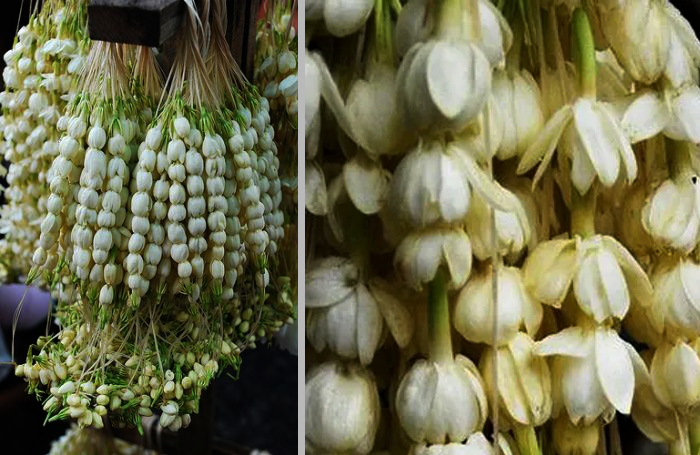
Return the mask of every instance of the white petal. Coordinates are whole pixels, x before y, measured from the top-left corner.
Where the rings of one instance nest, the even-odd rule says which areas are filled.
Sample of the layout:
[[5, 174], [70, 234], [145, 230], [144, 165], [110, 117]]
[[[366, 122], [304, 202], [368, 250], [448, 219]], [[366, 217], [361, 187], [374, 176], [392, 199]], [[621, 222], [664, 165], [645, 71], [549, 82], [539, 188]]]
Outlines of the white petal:
[[563, 132], [573, 117], [573, 113], [571, 105], [566, 105], [561, 108], [551, 117], [538, 137], [528, 148], [524, 153], [517, 168], [517, 173], [522, 174], [527, 172], [535, 166], [542, 159], [541, 167], [546, 168], [551, 159]]
[[305, 306], [308, 308], [320, 308], [332, 305], [345, 299], [353, 292], [355, 283], [359, 278], [359, 272], [350, 259], [335, 257], [329, 257], [317, 261], [309, 266], [308, 270], [305, 277]]
[[642, 268], [631, 253], [616, 239], [610, 236], [603, 236], [602, 241], [606, 249], [614, 254], [625, 276], [630, 292], [637, 302], [646, 307], [652, 304], [653, 300], [653, 289], [648, 277]]
[[632, 144], [648, 139], [658, 134], [663, 130], [670, 119], [670, 112], [664, 100], [657, 92], [651, 91], [645, 91], [640, 94], [629, 106], [625, 112], [622, 121], [622, 127]]
[[488, 176], [485, 171], [481, 169], [476, 161], [470, 154], [455, 144], [451, 144], [449, 150], [461, 159], [462, 167], [472, 188], [476, 191], [493, 207], [503, 211], [510, 212], [514, 210], [513, 204], [513, 200], [505, 190], [493, 179]]
[[577, 424], [581, 421], [586, 425], [603, 413], [608, 405], [608, 401], [596, 375], [596, 368], [594, 356], [578, 358], [557, 358], [554, 362], [561, 362], [564, 374], [562, 380], [563, 384], [562, 391], [563, 399], [572, 423]]
[[630, 142], [623, 131], [619, 123], [614, 116], [605, 103], [600, 103], [598, 112], [602, 119], [603, 128], [610, 139], [615, 151], [617, 152], [622, 160], [622, 164], [624, 168], [628, 184], [632, 183], [636, 178], [638, 170], [635, 156]]
[[305, 208], [311, 213], [318, 216], [326, 215], [328, 210], [328, 197], [325, 179], [323, 171], [317, 163], [313, 161], [306, 161], [305, 166]]
[[536, 355], [543, 356], [558, 355], [576, 357], [586, 357], [590, 352], [592, 339], [579, 327], [574, 326], [567, 328], [536, 343], [533, 351]]
[[624, 414], [630, 413], [634, 391], [634, 369], [625, 345], [616, 333], [609, 329], [600, 328], [596, 330], [595, 354], [597, 375], [606, 397], [617, 410]]
[[389, 186], [390, 174], [382, 168], [381, 163], [368, 159], [361, 153], [357, 153], [352, 159], [346, 162], [343, 168], [343, 173], [346, 190], [355, 207], [361, 212], [367, 215], [375, 214], [380, 211], [384, 203]]
[[539, 244], [528, 256], [522, 270], [525, 286], [534, 298], [545, 304], [559, 307], [567, 294], [575, 274], [577, 265], [576, 244], [574, 240], [566, 240], [561, 239], [547, 241]]
[[363, 365], [369, 365], [379, 344], [382, 333], [383, 321], [381, 313], [372, 295], [363, 283], [356, 287], [358, 305], [356, 317], [358, 357]]
[[380, 278], [376, 277], [370, 280], [369, 284], [369, 288], [376, 301], [378, 307], [388, 328], [399, 347], [405, 348], [412, 339], [414, 331], [414, 320], [412, 314], [406, 307], [395, 295], [389, 284]]
[[575, 127], [587, 154], [597, 173], [602, 184], [607, 187], [612, 186], [615, 182], [619, 173], [620, 163], [620, 156], [614, 148], [610, 138], [606, 133], [605, 129], [602, 124], [602, 120], [596, 111], [594, 104], [591, 100], [581, 98], [573, 105]]
[[680, 141], [687, 141], [695, 143], [700, 143], [700, 88], [696, 86], [690, 86], [683, 89], [681, 93], [671, 101], [672, 115], [671, 120], [664, 130], [664, 134], [669, 138]]

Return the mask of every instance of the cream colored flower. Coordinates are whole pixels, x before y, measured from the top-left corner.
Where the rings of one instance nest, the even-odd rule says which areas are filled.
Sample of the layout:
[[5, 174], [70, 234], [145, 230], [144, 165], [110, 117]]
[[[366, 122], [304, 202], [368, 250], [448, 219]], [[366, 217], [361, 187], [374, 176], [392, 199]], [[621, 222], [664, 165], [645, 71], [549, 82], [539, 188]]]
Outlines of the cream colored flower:
[[535, 177], [535, 185], [549, 164], [558, 145], [571, 158], [571, 181], [580, 194], [585, 194], [597, 178], [605, 187], [612, 187], [622, 175], [630, 184], [637, 176], [637, 163], [629, 141], [611, 108], [605, 103], [583, 97], [561, 108], [550, 118], [541, 134], [524, 153], [518, 167], [518, 173], [527, 172], [541, 161]]
[[464, 41], [433, 40], [413, 45], [401, 63], [397, 77], [397, 85], [398, 107], [403, 116], [406, 126], [419, 132], [427, 132], [436, 133], [444, 131], [458, 132], [474, 121], [486, 104], [491, 88], [491, 69], [488, 59], [477, 45]]
[[[505, 62], [505, 56], [511, 46], [513, 37], [512, 32], [508, 23], [497, 8], [488, 0], [479, 0], [478, 5], [481, 33], [481, 37], [475, 44], [482, 50], [492, 67], [502, 67]], [[400, 55], [404, 56], [415, 43], [427, 41], [434, 28], [434, 20], [433, 15], [428, 9], [429, 0], [409, 0], [403, 7], [397, 21], [395, 32], [397, 50]], [[463, 16], [463, 31], [467, 38], [471, 37], [474, 33], [471, 26], [471, 19], [469, 13], [465, 10]]]
[[[651, 440], [655, 442], [671, 442], [677, 440], [679, 436], [675, 412], [661, 403], [654, 392], [648, 367], [643, 358], [632, 349], [630, 353], [635, 373], [635, 395], [632, 406], [631, 417], [639, 429]], [[651, 350], [642, 354], [648, 358], [654, 354]]]
[[[552, 406], [550, 373], [546, 359], [533, 355], [534, 342], [526, 333], [518, 332], [507, 345], [497, 348], [488, 347], [481, 356], [479, 368], [486, 387], [488, 397], [494, 396], [494, 390], [498, 395], [499, 414], [504, 418], [500, 422], [505, 423], [508, 429], [518, 425], [534, 427], [542, 425], [550, 418]], [[495, 358], [498, 358], [498, 381], [494, 384], [494, 370]]]
[[528, 257], [523, 267], [525, 285], [529, 292], [540, 302], [557, 307], [561, 305], [573, 281], [573, 291], [579, 306], [585, 313], [600, 323], [610, 318], [623, 319], [633, 298], [643, 306], [650, 306], [653, 296], [652, 287], [644, 271], [631, 254], [614, 238], [609, 236], [596, 235], [586, 239], [552, 240], [540, 244]]
[[362, 364], [367, 365], [371, 362], [380, 343], [384, 327], [387, 326], [390, 332], [400, 346], [406, 346], [412, 337], [413, 329], [413, 320], [407, 308], [394, 296], [394, 292], [388, 284], [377, 278], [370, 280], [368, 286], [361, 281], [359, 271], [351, 260], [337, 257], [328, 257], [310, 265], [306, 275], [306, 329], [307, 337], [316, 351], [321, 352], [327, 347], [336, 354], [349, 359], [359, 359]]
[[454, 228], [439, 228], [435, 227], [413, 232], [404, 238], [396, 250], [394, 258], [394, 265], [399, 275], [409, 286], [418, 291], [422, 290], [424, 284], [432, 281], [439, 267], [444, 266], [448, 274], [448, 288], [457, 289], [463, 286], [471, 273], [472, 259], [472, 250], [469, 238], [462, 229]]
[[679, 337], [694, 339], [700, 334], [700, 284], [700, 266], [687, 258], [671, 258], [662, 262], [651, 272], [650, 277], [654, 290], [654, 303], [647, 313], [651, 321], [652, 326], [660, 330], [665, 330], [668, 337], [672, 339]]
[[621, 65], [633, 79], [647, 85], [656, 81], [664, 71], [668, 58], [670, 42], [670, 26], [667, 15], [664, 10], [666, 0], [608, 1], [598, 2], [599, 15], [603, 32]]
[[691, 171], [683, 173], [665, 181], [653, 193], [642, 211], [642, 221], [645, 231], [663, 245], [677, 249], [686, 254], [691, 252], [697, 245], [700, 234], [700, 183], [696, 174]]
[[509, 70], [495, 72], [493, 76], [492, 89], [495, 102], [499, 109], [500, 119], [503, 134], [501, 142], [496, 155], [501, 161], [523, 154], [542, 130], [545, 122], [539, 87], [530, 73], [524, 69], [519, 71]]
[[[495, 209], [495, 215], [496, 249], [498, 254], [510, 262], [516, 262], [522, 255], [526, 247], [531, 246], [534, 233], [534, 227], [525, 207], [525, 196], [521, 194], [512, 192], [507, 189], [503, 191], [511, 201], [512, 210], [506, 211]], [[491, 211], [486, 201], [478, 194], [474, 194], [472, 199], [469, 213], [465, 220], [465, 229], [471, 240], [475, 257], [480, 260], [485, 260], [493, 256], [493, 249]]]
[[677, 88], [689, 85], [697, 85], [699, 75], [698, 70], [700, 66], [700, 43], [691, 25], [670, 2], [662, 2], [667, 19], [669, 38], [668, 58], [664, 74], [666, 80], [672, 87]]
[[589, 425], [602, 416], [606, 419], [612, 418], [616, 409], [623, 414], [630, 413], [635, 384], [633, 367], [626, 343], [611, 329], [602, 326], [570, 327], [537, 343], [534, 354], [544, 356], [556, 355], [551, 365], [553, 400], [553, 416], [558, 416], [562, 409], [566, 409], [573, 424]]
[[324, 453], [346, 453], [367, 454], [372, 450], [379, 425], [381, 410], [376, 382], [371, 372], [353, 363], [327, 362], [311, 369], [306, 375], [305, 392], [305, 438], [308, 450]]
[[[497, 274], [498, 292], [498, 312], [497, 347], [509, 344], [520, 328], [524, 325], [530, 335], [534, 336], [538, 331], [543, 315], [541, 305], [530, 296], [525, 289], [519, 269], [512, 267], [500, 267]], [[494, 302], [492, 289], [493, 269], [489, 266], [479, 273], [473, 274], [458, 296], [453, 318], [455, 329], [466, 339], [472, 342], [493, 344], [493, 324]]]
[[453, 361], [435, 362], [420, 359], [416, 362], [402, 379], [396, 395], [396, 408], [399, 420], [406, 434], [415, 442], [427, 442], [433, 444], [441, 444], [464, 441], [468, 436], [480, 430], [484, 424], [488, 412], [487, 401], [482, 380], [476, 367], [468, 358], [457, 355]]
[[393, 67], [372, 61], [368, 65], [365, 79], [356, 79], [351, 88], [346, 101], [348, 114], [353, 120], [357, 135], [362, 137], [361, 144], [368, 144], [371, 148], [368, 152], [372, 158], [377, 158], [381, 155], [390, 155], [404, 152], [405, 148], [414, 138], [410, 131], [406, 130], [401, 122], [400, 112], [397, 107], [397, 99], [395, 95], [397, 71]]
[[418, 145], [404, 157], [396, 169], [392, 178], [387, 200], [396, 216], [386, 221], [400, 226], [407, 231], [437, 224], [463, 224], [475, 191], [492, 206], [505, 211], [511, 211], [517, 208], [518, 200], [505, 190], [487, 174], [477, 163], [470, 150], [463, 148], [461, 143], [438, 140], [419, 141]]
[[661, 404], [681, 414], [686, 415], [694, 409], [700, 402], [700, 361], [697, 350], [697, 342], [692, 346], [682, 341], [664, 343], [657, 348], [652, 359], [650, 369], [652, 386], [655, 394]]

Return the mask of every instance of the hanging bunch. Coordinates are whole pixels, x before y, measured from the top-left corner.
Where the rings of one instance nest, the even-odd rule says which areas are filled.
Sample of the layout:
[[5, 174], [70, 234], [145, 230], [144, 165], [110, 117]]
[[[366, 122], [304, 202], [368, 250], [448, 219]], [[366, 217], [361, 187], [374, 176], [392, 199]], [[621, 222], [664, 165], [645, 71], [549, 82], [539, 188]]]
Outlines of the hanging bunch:
[[59, 305], [56, 317], [62, 328], [56, 336], [39, 338], [15, 373], [29, 381], [29, 390], [42, 400], [49, 419], [76, 418], [80, 426], [102, 427], [106, 415], [114, 425], [141, 426], [141, 417], [160, 413], [160, 425], [174, 431], [188, 426], [203, 390], [228, 366], [239, 368], [241, 351], [273, 336], [293, 315], [288, 277], [281, 276], [277, 252], [285, 231], [278, 160], [268, 101], [241, 77], [224, 39], [225, 7], [221, 0], [203, 5], [200, 12], [190, 1], [167, 86], [163, 89], [153, 50], [98, 42], [92, 43], [78, 91], [60, 122], [64, 129], [49, 175], [51, 192], [29, 281], [42, 276], [51, 287], [64, 281], [74, 285], [72, 294]]
[[11, 277], [26, 276], [32, 267], [32, 255], [39, 245], [42, 221], [50, 203], [49, 197], [50, 169], [55, 157], [59, 155], [59, 121], [76, 87], [77, 76], [83, 66], [88, 42], [86, 31], [86, 3], [78, 0], [54, 0], [35, 5], [28, 24], [19, 30], [15, 44], [4, 56], [6, 65], [3, 75], [5, 89], [0, 96], [2, 107], [2, 147], [4, 158], [8, 162], [7, 187], [4, 191], [6, 202], [0, 214], [0, 229], [5, 235], [0, 244], [4, 262], [10, 265]]
[[700, 42], [687, 22], [669, 1], [414, 1], [375, 1], [372, 5], [356, 1], [351, 9], [331, 2], [307, 2], [306, 115], [306, 160], [307, 258], [305, 303], [307, 316], [306, 446], [309, 453], [495, 453], [593, 455], [618, 438], [617, 414], [630, 415], [644, 436], [667, 445], [671, 454], [697, 454], [699, 387], [695, 377], [700, 373], [698, 292], [700, 221], [697, 209], [700, 122], [696, 114]]

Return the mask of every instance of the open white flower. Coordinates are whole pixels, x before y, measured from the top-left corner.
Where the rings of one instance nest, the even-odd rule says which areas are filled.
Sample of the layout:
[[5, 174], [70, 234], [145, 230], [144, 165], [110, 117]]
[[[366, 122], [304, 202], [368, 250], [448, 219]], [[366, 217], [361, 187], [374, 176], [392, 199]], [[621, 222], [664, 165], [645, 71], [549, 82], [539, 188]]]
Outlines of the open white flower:
[[[485, 383], [488, 397], [494, 396], [494, 388], [497, 393], [499, 411], [504, 423], [511, 428], [517, 425], [536, 427], [542, 425], [550, 418], [552, 405], [551, 396], [551, 385], [550, 372], [545, 358], [533, 356], [534, 341], [526, 334], [519, 331], [510, 341], [507, 345], [496, 348], [490, 347], [485, 350], [481, 357], [479, 368]], [[495, 358], [498, 358], [498, 371], [497, 382], [493, 383]]]
[[413, 329], [413, 319], [407, 308], [395, 297], [390, 285], [377, 278], [370, 280], [368, 286], [361, 281], [359, 271], [350, 259], [335, 257], [328, 257], [311, 264], [306, 274], [306, 298], [305, 302], [307, 310], [306, 329], [307, 336], [316, 351], [321, 352], [327, 347], [340, 356], [352, 359], [358, 358], [363, 365], [371, 363], [380, 342], [385, 325], [399, 345], [406, 346], [412, 337]]
[[405, 237], [396, 250], [394, 258], [394, 266], [401, 277], [409, 286], [418, 291], [422, 290], [423, 286], [433, 280], [439, 267], [443, 265], [448, 274], [448, 288], [457, 289], [463, 286], [471, 273], [472, 259], [472, 253], [471, 244], [467, 235], [461, 228], [439, 228], [435, 227], [420, 231], [415, 231]]
[[560, 239], [543, 242], [529, 255], [523, 267], [525, 286], [536, 299], [545, 304], [560, 307], [572, 284], [577, 303], [583, 311], [598, 322], [602, 322], [609, 318], [621, 319], [626, 315], [632, 297], [643, 306], [650, 306], [653, 296], [653, 291], [647, 275], [631, 254], [614, 238], [609, 236], [595, 235], [588, 238]]
[[[512, 192], [506, 189], [505, 193], [512, 202], [512, 211], [506, 211], [495, 209], [496, 237], [497, 253], [507, 261], [513, 263], [519, 259], [526, 247], [532, 246], [532, 238], [534, 234], [534, 228], [526, 210], [524, 195]], [[480, 260], [485, 260], [493, 256], [491, 213], [490, 207], [480, 194], [474, 194], [471, 203], [470, 211], [465, 221], [465, 229], [471, 240], [475, 257]]]
[[426, 442], [434, 444], [441, 444], [464, 441], [468, 436], [482, 428], [488, 413], [487, 401], [482, 380], [476, 367], [468, 358], [457, 355], [453, 361], [435, 362], [421, 359], [416, 362], [402, 379], [397, 392], [396, 401], [396, 408], [400, 423], [408, 436], [415, 442]]
[[371, 372], [353, 363], [327, 362], [313, 368], [306, 374], [305, 393], [305, 437], [307, 448], [319, 453], [346, 453], [367, 454], [372, 450], [379, 425], [381, 410], [376, 382]]
[[419, 141], [418, 145], [404, 157], [394, 172], [388, 196], [388, 202], [398, 216], [390, 222], [402, 225], [409, 230], [437, 224], [462, 224], [470, 207], [473, 190], [483, 197], [490, 205], [505, 211], [512, 210], [519, 201], [489, 177], [476, 161], [469, 150], [463, 148], [461, 143], [438, 140]]
[[611, 108], [605, 103], [588, 98], [582, 97], [558, 110], [548, 121], [543, 131], [524, 153], [518, 167], [518, 173], [524, 173], [531, 169], [541, 161], [534, 180], [535, 185], [549, 165], [557, 147], [564, 151], [571, 160], [571, 181], [580, 194], [585, 194], [597, 178], [605, 187], [612, 187], [622, 175], [630, 184], [637, 176], [637, 163], [629, 140], [623, 131]]
[[606, 420], [613, 417], [615, 409], [624, 414], [630, 414], [635, 384], [634, 370], [626, 344], [614, 330], [601, 326], [570, 327], [537, 343], [535, 347], [535, 355], [548, 356], [556, 356], [551, 365], [553, 410], [553, 416], [558, 416], [562, 409], [566, 409], [573, 424], [589, 425], [602, 416]]
[[408, 128], [421, 132], [460, 131], [476, 118], [486, 104], [491, 88], [491, 68], [488, 60], [481, 49], [476, 45], [465, 41], [432, 40], [415, 44], [408, 52], [401, 63], [397, 77], [397, 86], [398, 106]]
[[[481, 28], [481, 37], [475, 44], [482, 50], [492, 67], [503, 67], [505, 60], [505, 56], [510, 48], [513, 40], [512, 32], [508, 23], [492, 2], [488, 0], [478, 0], [478, 10]], [[429, 0], [409, 0], [402, 9], [399, 15], [396, 26], [396, 46], [398, 54], [404, 56], [415, 43], [427, 41], [434, 27], [434, 20], [432, 12], [428, 8]], [[471, 17], [466, 9], [463, 14], [463, 31], [467, 37], [472, 36]]]
[[[500, 267], [497, 274], [498, 292], [498, 312], [497, 347], [507, 345], [523, 325], [531, 336], [535, 335], [539, 328], [543, 314], [541, 305], [530, 296], [525, 289], [519, 269], [512, 267]], [[493, 276], [493, 268], [489, 266], [479, 273], [473, 275], [459, 294], [453, 316], [453, 322], [456, 330], [466, 339], [472, 342], [479, 343], [493, 344], [493, 328], [494, 304], [492, 284]]]

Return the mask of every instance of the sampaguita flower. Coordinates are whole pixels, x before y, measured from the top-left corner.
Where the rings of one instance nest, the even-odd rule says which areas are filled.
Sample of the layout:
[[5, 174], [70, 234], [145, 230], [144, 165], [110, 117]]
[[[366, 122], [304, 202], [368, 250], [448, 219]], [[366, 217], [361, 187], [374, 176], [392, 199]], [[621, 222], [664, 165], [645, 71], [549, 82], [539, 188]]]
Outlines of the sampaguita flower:
[[[481, 49], [493, 68], [502, 68], [505, 62], [505, 56], [512, 44], [513, 36], [509, 25], [500, 12], [490, 0], [478, 0], [478, 9], [481, 28], [481, 38], [476, 41], [477, 46]], [[414, 44], [427, 41], [434, 27], [434, 21], [433, 16], [428, 8], [429, 0], [409, 0], [402, 8], [397, 21], [395, 34], [397, 51], [403, 57]], [[468, 37], [473, 34], [469, 12], [465, 10], [463, 14], [463, 29]]]
[[462, 224], [470, 207], [473, 190], [483, 197], [490, 205], [505, 211], [511, 211], [519, 201], [490, 178], [478, 164], [472, 155], [457, 142], [445, 142], [441, 140], [419, 141], [417, 146], [404, 157], [395, 170], [387, 200], [398, 216], [394, 223], [401, 224], [410, 229], [420, 228], [435, 224]]
[[544, 126], [544, 116], [539, 87], [534, 79], [527, 70], [516, 71], [512, 70], [494, 72], [492, 84], [494, 100], [499, 112], [499, 120], [502, 125], [502, 139], [496, 155], [500, 160], [505, 160], [513, 157], [522, 155], [539, 134]]
[[549, 164], [558, 147], [571, 159], [571, 181], [580, 194], [585, 194], [597, 178], [606, 187], [612, 187], [621, 175], [630, 183], [635, 180], [637, 173], [637, 163], [630, 143], [612, 109], [605, 103], [586, 97], [580, 97], [572, 104], [568, 104], [559, 109], [548, 121], [542, 132], [524, 153], [518, 167], [518, 173], [524, 173], [531, 169], [541, 161], [535, 177], [535, 183], [539, 180]]
[[541, 243], [528, 257], [523, 267], [526, 289], [539, 301], [546, 304], [560, 307], [573, 282], [573, 291], [579, 306], [587, 314], [598, 322], [602, 322], [609, 318], [621, 319], [626, 315], [632, 297], [643, 306], [650, 305], [653, 293], [651, 285], [644, 271], [634, 258], [615, 238], [609, 236], [595, 235], [585, 239], [577, 236], [573, 239], [557, 239]]
[[329, 257], [317, 261], [309, 266], [306, 276], [306, 298], [305, 303], [307, 310], [306, 330], [308, 339], [319, 353], [326, 347], [340, 356], [352, 359], [358, 358], [364, 366], [370, 363], [380, 342], [385, 325], [400, 346], [406, 346], [410, 340], [413, 332], [413, 321], [409, 311], [393, 294], [391, 286], [377, 278], [370, 280], [368, 286], [360, 279], [360, 272], [351, 260], [338, 257]]
[[661, 75], [665, 69], [669, 51], [670, 38], [668, 18], [664, 10], [665, 0], [646, 0], [628, 1], [608, 0], [597, 2], [602, 29], [606, 39], [615, 53], [621, 65], [634, 80], [647, 84], [655, 82]]
[[556, 356], [551, 365], [553, 413], [554, 418], [565, 408], [573, 424], [589, 425], [601, 416], [606, 420], [613, 417], [615, 409], [624, 414], [630, 414], [635, 384], [634, 370], [626, 342], [620, 339], [616, 332], [606, 327], [589, 325], [585, 327], [573, 327], [567, 328], [536, 343], [534, 350], [536, 355], [545, 356]]
[[433, 444], [441, 444], [464, 441], [468, 436], [482, 428], [488, 413], [488, 405], [482, 380], [476, 367], [468, 358], [458, 355], [452, 360], [436, 362], [422, 359], [417, 361], [403, 378], [399, 386], [396, 398], [396, 409], [401, 424], [407, 435], [415, 442], [427, 442]]
[[700, 182], [698, 182], [698, 176], [693, 173], [683, 173], [665, 181], [661, 185], [651, 196], [642, 210], [642, 222], [645, 230], [656, 240], [663, 244], [679, 250], [684, 253], [689, 253], [696, 247], [700, 233]]
[[379, 425], [381, 409], [376, 383], [371, 372], [354, 363], [327, 362], [317, 366], [307, 373], [305, 388], [305, 420], [307, 449], [320, 453], [346, 453], [367, 454], [372, 450]]
[[[518, 425], [536, 427], [542, 425], [550, 418], [552, 406], [550, 373], [546, 359], [533, 355], [534, 342], [526, 333], [518, 332], [507, 345], [497, 348], [490, 347], [485, 350], [481, 358], [479, 368], [486, 386], [487, 396], [493, 396], [495, 388], [499, 398], [498, 401], [499, 411], [504, 419], [500, 421], [511, 427]], [[494, 385], [494, 366], [496, 356], [498, 360], [498, 380]]]
[[[531, 336], [535, 336], [539, 328], [543, 314], [541, 305], [528, 294], [523, 284], [520, 270], [513, 267], [506, 267], [501, 266], [498, 270], [497, 278], [498, 288], [498, 311], [497, 346], [507, 345], [517, 333], [521, 326], [525, 326], [527, 331]], [[470, 342], [492, 344], [494, 340], [493, 330], [494, 304], [492, 284], [493, 284], [493, 269], [490, 265], [484, 270], [472, 276], [458, 296], [453, 318], [455, 329]]]
[[650, 274], [650, 279], [654, 289], [654, 299], [653, 304], [646, 313], [653, 327], [659, 332], [665, 331], [667, 337], [674, 339], [680, 337], [693, 339], [700, 335], [700, 285], [700, 265], [687, 258], [670, 258], [659, 263]]
[[674, 411], [660, 402], [653, 389], [651, 377], [643, 356], [650, 360], [653, 355], [653, 351], [645, 351], [641, 355], [632, 349], [630, 355], [633, 364], [635, 376], [635, 394], [632, 407], [631, 416], [638, 428], [651, 440], [655, 442], [671, 442], [679, 439], [678, 427]]
[[394, 260], [395, 268], [404, 281], [415, 290], [420, 291], [426, 283], [430, 282], [435, 276], [439, 267], [443, 265], [448, 275], [448, 288], [457, 289], [463, 286], [471, 273], [472, 259], [472, 251], [469, 238], [461, 228], [450, 228], [434, 227], [419, 231], [415, 231], [405, 237], [396, 250]]
[[[512, 192], [505, 188], [504, 193], [512, 202], [512, 210], [507, 211], [495, 209], [496, 237], [497, 253], [509, 263], [517, 262], [526, 248], [532, 245], [534, 228], [526, 210], [526, 195]], [[471, 240], [475, 258], [485, 260], [493, 256], [491, 213], [489, 205], [480, 194], [474, 194], [472, 198], [469, 213], [465, 220], [465, 229]]]
[[685, 416], [694, 410], [700, 402], [700, 359], [697, 352], [698, 346], [697, 340], [692, 346], [682, 341], [667, 342], [657, 347], [650, 365], [651, 383], [655, 394], [661, 404]]
[[432, 40], [414, 45], [408, 52], [401, 63], [397, 77], [397, 86], [398, 106], [403, 115], [408, 128], [423, 132], [460, 131], [476, 118], [486, 104], [491, 88], [491, 66], [483, 52], [477, 45], [464, 41]]

